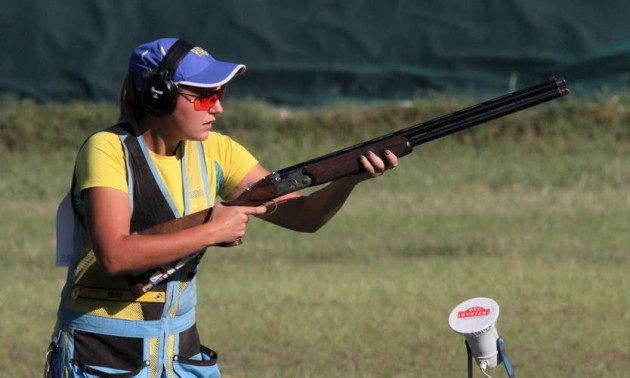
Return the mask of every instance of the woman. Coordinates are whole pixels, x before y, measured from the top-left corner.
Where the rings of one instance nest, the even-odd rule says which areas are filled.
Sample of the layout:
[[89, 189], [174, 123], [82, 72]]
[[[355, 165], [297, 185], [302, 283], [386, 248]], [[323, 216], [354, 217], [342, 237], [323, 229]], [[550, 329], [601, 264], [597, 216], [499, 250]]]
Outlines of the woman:
[[[364, 179], [381, 175], [387, 167], [397, 167], [397, 158], [390, 152], [386, 163], [373, 153], [361, 158], [365, 173], [338, 180], [308, 196], [292, 193], [278, 199], [278, 204], [268, 215], [266, 206], [247, 207], [227, 206], [214, 202], [216, 195], [225, 200], [234, 199], [251, 184], [269, 174], [246, 149], [227, 137], [211, 131], [216, 116], [223, 112], [222, 101], [227, 83], [246, 69], [243, 65], [217, 61], [204, 50], [181, 40], [161, 39], [138, 46], [133, 52], [121, 96], [121, 122], [89, 137], [78, 153], [71, 193], [72, 206], [79, 240], [64, 253], [70, 256], [68, 279], [63, 291], [56, 327], [47, 360], [47, 374], [54, 377], [67, 376], [192, 376], [219, 377], [216, 353], [201, 345], [195, 323], [196, 283], [195, 276], [199, 257], [189, 260], [184, 267], [146, 293], [137, 294], [131, 290], [141, 273], [159, 267], [170, 267], [175, 262], [217, 244], [232, 242], [243, 237], [250, 215], [296, 231], [314, 232], [329, 220], [341, 207], [356, 184]], [[145, 235], [136, 233], [158, 223], [209, 208], [214, 208], [208, 222], [180, 231], [159, 235]]]

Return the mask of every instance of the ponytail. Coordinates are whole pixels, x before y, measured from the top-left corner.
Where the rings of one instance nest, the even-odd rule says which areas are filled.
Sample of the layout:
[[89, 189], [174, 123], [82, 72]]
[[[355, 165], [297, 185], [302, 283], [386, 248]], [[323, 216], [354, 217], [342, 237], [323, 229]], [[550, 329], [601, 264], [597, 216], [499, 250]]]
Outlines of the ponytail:
[[132, 73], [128, 73], [124, 80], [120, 96], [120, 119], [127, 117], [132, 117], [138, 120], [145, 114], [144, 110], [140, 102], [140, 92], [135, 87]]

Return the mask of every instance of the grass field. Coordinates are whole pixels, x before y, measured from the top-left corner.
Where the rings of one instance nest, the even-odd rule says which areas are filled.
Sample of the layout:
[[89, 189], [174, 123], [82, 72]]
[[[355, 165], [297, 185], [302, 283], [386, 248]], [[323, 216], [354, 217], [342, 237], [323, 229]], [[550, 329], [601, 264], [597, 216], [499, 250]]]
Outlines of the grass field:
[[[463, 377], [466, 373], [465, 339], [448, 329], [448, 313], [463, 300], [479, 296], [491, 297], [502, 307], [498, 327], [518, 377], [627, 377], [630, 373], [630, 289], [628, 247], [630, 240], [630, 153], [626, 99], [610, 97], [588, 106], [576, 102], [515, 115], [509, 123], [496, 123], [423, 146], [401, 161], [401, 168], [359, 186], [340, 214], [316, 234], [298, 234], [278, 229], [259, 220], [251, 221], [244, 245], [234, 249], [210, 249], [201, 265], [198, 322], [203, 342], [220, 353], [224, 377]], [[54, 266], [54, 211], [69, 182], [75, 148], [93, 125], [73, 126], [74, 133], [61, 134], [67, 146], [46, 149], [53, 141], [38, 145], [40, 154], [20, 145], [19, 140], [39, 133], [55, 135], [34, 122], [22, 131], [9, 130], [7, 125], [46, 105], [15, 104], [1, 131], [5, 150], [0, 156], [0, 199], [3, 205], [0, 233], [0, 333], [3, 377], [32, 377], [40, 374], [65, 272]], [[435, 116], [458, 108], [459, 102], [437, 101], [372, 113], [358, 106], [342, 111], [268, 112], [258, 107], [241, 108], [237, 115], [226, 114], [222, 125], [239, 124], [229, 132], [251, 149], [268, 168], [278, 168], [408, 125], [419, 113]], [[79, 111], [76, 107], [44, 109], [54, 130], [65, 123], [58, 118]], [[506, 376], [502, 366], [488, 372], [494, 377]], [[99, 105], [87, 111], [105, 115], [108, 108]], [[367, 117], [374, 122], [372, 126], [360, 127]], [[267, 129], [256, 122], [278, 125]]]

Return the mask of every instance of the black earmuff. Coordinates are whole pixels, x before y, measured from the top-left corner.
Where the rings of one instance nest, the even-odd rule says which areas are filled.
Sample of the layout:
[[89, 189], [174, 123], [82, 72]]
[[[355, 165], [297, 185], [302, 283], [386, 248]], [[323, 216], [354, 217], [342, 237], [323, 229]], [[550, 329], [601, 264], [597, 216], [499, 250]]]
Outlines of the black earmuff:
[[195, 47], [190, 43], [180, 39], [175, 42], [169, 49], [157, 68], [143, 73], [144, 81], [141, 89], [140, 98], [143, 108], [150, 114], [156, 116], [162, 116], [171, 114], [174, 109], [177, 97], [176, 86], [172, 81], [173, 75], [182, 59]]

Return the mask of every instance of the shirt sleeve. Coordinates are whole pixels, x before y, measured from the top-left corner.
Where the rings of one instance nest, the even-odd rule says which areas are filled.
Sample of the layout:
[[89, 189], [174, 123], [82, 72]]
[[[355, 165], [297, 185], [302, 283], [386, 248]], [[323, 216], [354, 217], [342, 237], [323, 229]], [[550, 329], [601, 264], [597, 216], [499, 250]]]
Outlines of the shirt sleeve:
[[93, 187], [108, 187], [120, 190], [127, 193], [128, 189], [126, 173], [126, 167], [122, 145], [118, 136], [112, 133], [106, 132], [99, 132], [90, 136], [78, 153], [76, 165], [76, 182], [77, 188], [81, 191]]
[[223, 180], [219, 194], [224, 199], [244, 178], [258, 163], [258, 160], [244, 147], [229, 137], [218, 133], [212, 133], [206, 141], [208, 148], [207, 150], [218, 164], [219, 168], [222, 172]]

